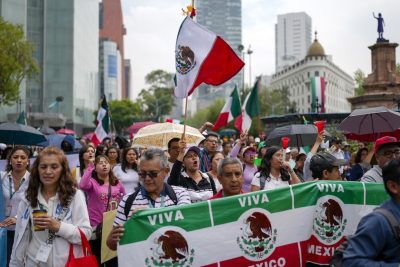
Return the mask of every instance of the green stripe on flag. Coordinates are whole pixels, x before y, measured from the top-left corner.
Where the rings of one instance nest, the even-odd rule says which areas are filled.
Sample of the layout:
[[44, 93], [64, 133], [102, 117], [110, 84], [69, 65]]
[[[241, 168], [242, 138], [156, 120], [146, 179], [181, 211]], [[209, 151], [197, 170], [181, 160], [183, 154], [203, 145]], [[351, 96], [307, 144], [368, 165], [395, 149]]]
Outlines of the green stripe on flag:
[[231, 109], [231, 113], [233, 117], [234, 118], [238, 117], [241, 113], [241, 105], [239, 96], [237, 87], [235, 84], [235, 87], [231, 95], [232, 99]]
[[391, 197], [387, 194], [380, 194], [377, 192], [381, 192], [384, 187], [384, 184], [382, 183], [364, 183], [366, 186], [366, 205], [379, 205], [383, 202], [390, 198]]
[[191, 231], [199, 229], [206, 228], [211, 226], [211, 222], [208, 203], [206, 202], [202, 202], [198, 203], [194, 203], [190, 205], [183, 205], [165, 208], [153, 209], [145, 209], [140, 211], [127, 221], [124, 228], [139, 229], [141, 230], [131, 232], [123, 236], [119, 244], [127, 244], [146, 240], [153, 232], [162, 227], [167, 226], [178, 226], [187, 231]]
[[310, 78], [311, 82], [311, 87], [312, 97], [311, 108], [312, 108], [311, 112], [316, 112], [316, 106], [314, 105], [318, 104], [316, 102], [317, 95], [316, 88], [316, 77], [312, 77]]

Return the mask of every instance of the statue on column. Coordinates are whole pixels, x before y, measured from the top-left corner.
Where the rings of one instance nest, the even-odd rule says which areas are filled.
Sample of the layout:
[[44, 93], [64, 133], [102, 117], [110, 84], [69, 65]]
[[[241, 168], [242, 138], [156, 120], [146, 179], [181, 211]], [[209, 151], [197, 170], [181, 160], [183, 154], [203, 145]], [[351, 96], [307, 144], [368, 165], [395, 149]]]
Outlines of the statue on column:
[[378, 39], [378, 43], [380, 41], [386, 41], [383, 37], [384, 27], [385, 25], [384, 20], [381, 13], [378, 13], [378, 17], [376, 17], [373, 11], [373, 15], [375, 19], [377, 19], [378, 24], [377, 31], [379, 35]]

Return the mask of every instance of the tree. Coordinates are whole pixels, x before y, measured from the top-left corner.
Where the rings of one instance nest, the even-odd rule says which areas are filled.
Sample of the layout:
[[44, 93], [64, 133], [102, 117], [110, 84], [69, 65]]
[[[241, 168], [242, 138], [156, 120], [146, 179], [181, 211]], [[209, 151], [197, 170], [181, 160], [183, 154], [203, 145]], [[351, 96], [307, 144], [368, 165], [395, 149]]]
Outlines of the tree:
[[396, 70], [397, 74], [399, 74], [400, 76], [400, 65], [399, 62], [396, 66]]
[[132, 101], [128, 99], [124, 99], [120, 100], [112, 100], [108, 102], [110, 114], [111, 117], [112, 127], [115, 127], [115, 131], [120, 134], [136, 120], [141, 114], [141, 109], [138, 103]]
[[363, 85], [365, 81], [365, 74], [361, 69], [357, 69], [354, 73], [354, 79], [356, 83], [355, 94], [355, 96], [359, 96], [364, 94], [364, 90]]
[[0, 104], [10, 105], [19, 98], [19, 86], [25, 77], [30, 78], [37, 74], [39, 69], [33, 57], [33, 46], [25, 39], [23, 29], [21, 25], [14, 25], [4, 20], [0, 16], [0, 94]]
[[[218, 116], [225, 102], [223, 99], [216, 99], [211, 105], [206, 108], [202, 109], [195, 113], [192, 117], [188, 119], [186, 124], [196, 128], [200, 128], [204, 123], [208, 121], [213, 123], [216, 122]], [[233, 123], [229, 123], [226, 128], [234, 128]]]
[[155, 70], [146, 75], [145, 79], [146, 83], [150, 85], [149, 89], [142, 89], [140, 93], [139, 92], [138, 102], [142, 109], [143, 114], [149, 117], [153, 118], [157, 121], [161, 121], [162, 116], [170, 113], [174, 104], [174, 98], [173, 91], [174, 87], [172, 81], [172, 74], [162, 70]]

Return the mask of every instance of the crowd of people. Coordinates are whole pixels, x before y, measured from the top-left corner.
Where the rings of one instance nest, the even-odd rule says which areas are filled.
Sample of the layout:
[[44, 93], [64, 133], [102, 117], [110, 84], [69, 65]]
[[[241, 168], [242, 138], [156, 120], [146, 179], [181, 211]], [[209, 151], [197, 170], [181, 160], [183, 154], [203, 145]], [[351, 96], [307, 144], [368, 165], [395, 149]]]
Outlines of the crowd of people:
[[[7, 261], [10, 266], [64, 266], [67, 261], [70, 243], [76, 245], [75, 256], [83, 254], [79, 247], [81, 240], [79, 229], [85, 234], [99, 263], [100, 259], [102, 235], [106, 235], [108, 248], [115, 250], [124, 231], [124, 223], [140, 209], [168, 207], [174, 205], [183, 205], [262, 190], [267, 190], [315, 180], [342, 180], [372, 182], [383, 182], [394, 201], [400, 199], [400, 172], [397, 176], [391, 171], [387, 179], [382, 169], [390, 163], [400, 170], [400, 150], [400, 145], [396, 138], [387, 136], [378, 139], [369, 150], [366, 144], [359, 142], [357, 151], [350, 153], [349, 144], [333, 138], [328, 149], [322, 149], [321, 145], [324, 141], [324, 132], [320, 133], [310, 151], [306, 154], [303, 148], [282, 149], [276, 146], [267, 146], [265, 142], [242, 132], [238, 139], [224, 140], [216, 133], [208, 131], [200, 144], [188, 144], [184, 136], [169, 140], [166, 150], [148, 147], [133, 147], [129, 144], [119, 145], [107, 138], [97, 147], [90, 143], [84, 143], [79, 153], [79, 166], [70, 169], [65, 153], [58, 148], [48, 147], [39, 152], [33, 166], [29, 165], [30, 151], [21, 146], [15, 146], [8, 152], [6, 169], [1, 174], [2, 200], [5, 204], [6, 219], [0, 222], [0, 227], [7, 228]], [[351, 253], [346, 254], [347, 262], [367, 259], [374, 260], [374, 248], [368, 247], [370, 254], [363, 251], [363, 245], [354, 241], [351, 245]], [[112, 210], [118, 210], [111, 233], [102, 233], [103, 213]], [[400, 256], [387, 253], [384, 260], [395, 262]], [[102, 263], [102, 266], [118, 266], [117, 258]], [[45, 250], [50, 243], [50, 248], [45, 255], [37, 252]], [[367, 238], [364, 229], [362, 238]], [[400, 214], [397, 209], [397, 219]]]

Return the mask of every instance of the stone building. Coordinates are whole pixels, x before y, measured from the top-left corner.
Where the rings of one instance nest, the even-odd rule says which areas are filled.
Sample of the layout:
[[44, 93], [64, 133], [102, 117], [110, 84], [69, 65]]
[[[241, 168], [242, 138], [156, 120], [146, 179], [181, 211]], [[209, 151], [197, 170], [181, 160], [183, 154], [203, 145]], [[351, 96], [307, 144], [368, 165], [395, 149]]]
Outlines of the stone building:
[[[324, 112], [328, 113], [345, 112], [349, 112], [351, 108], [347, 98], [354, 96], [354, 85], [352, 77], [332, 62], [332, 56], [326, 55], [324, 49], [315, 36], [314, 41], [309, 48], [305, 58], [286, 68], [273, 74], [270, 87], [267, 90], [280, 90], [284, 88], [288, 88], [290, 94], [288, 100], [296, 102], [297, 109], [297, 113], [305, 113], [315, 111], [315, 106], [321, 106], [321, 100], [316, 99], [316, 102], [313, 101], [312, 84], [312, 78], [321, 78], [325, 81], [324, 88]], [[318, 107], [316, 111], [318, 112]]]

